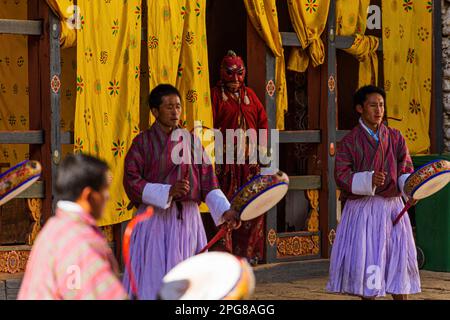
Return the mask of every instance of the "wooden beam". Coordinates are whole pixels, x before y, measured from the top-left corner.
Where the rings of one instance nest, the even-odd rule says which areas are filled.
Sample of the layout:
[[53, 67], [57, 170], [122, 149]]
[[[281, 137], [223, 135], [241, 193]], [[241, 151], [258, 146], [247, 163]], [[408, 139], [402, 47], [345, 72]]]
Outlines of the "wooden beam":
[[297, 47], [301, 46], [301, 45], [296, 33], [294, 32], [280, 32], [282, 39], [282, 45], [285, 46]]
[[23, 192], [14, 198], [20, 198], [24, 199], [37, 198], [41, 199], [45, 198], [45, 187], [43, 182], [42, 181], [38, 181], [32, 185]]
[[[286, 46], [297, 47], [301, 46], [300, 42], [295, 32], [280, 32], [280, 33], [282, 37], [282, 42], [283, 46]], [[351, 47], [355, 39], [355, 37], [351, 36], [336, 36], [335, 39], [336, 48], [339, 49], [347, 49]], [[382, 39], [379, 39], [380, 43], [378, 48], [377, 51], [382, 51]]]
[[[336, 40], [335, 41], [336, 45], [336, 49], [347, 49], [351, 47], [355, 39], [355, 37], [349, 36], [336, 36]], [[383, 49], [382, 39], [380, 37], [379, 40], [379, 45], [377, 51], [382, 51]]]
[[321, 141], [321, 134], [320, 130], [304, 130], [300, 131], [280, 131], [279, 133], [280, 143], [320, 143]]
[[310, 175], [308, 176], [289, 176], [289, 190], [316, 190], [321, 188], [321, 177], [319, 176]]
[[28, 35], [42, 35], [42, 21], [23, 20], [5, 19], [0, 19], [0, 34], [5, 34]]
[[27, 131], [0, 131], [0, 144], [44, 144], [44, 130], [29, 130]]

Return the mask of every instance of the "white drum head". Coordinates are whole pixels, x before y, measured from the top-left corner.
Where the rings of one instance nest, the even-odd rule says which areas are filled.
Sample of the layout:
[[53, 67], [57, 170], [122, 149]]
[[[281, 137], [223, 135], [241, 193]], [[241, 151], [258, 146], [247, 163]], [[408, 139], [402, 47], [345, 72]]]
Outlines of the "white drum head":
[[258, 196], [251, 200], [249, 202], [244, 208], [241, 213], [240, 218], [243, 221], [251, 220], [265, 213], [275, 206], [286, 194], [288, 190], [288, 184], [284, 183], [281, 183], [265, 191]]
[[420, 200], [425, 198], [439, 191], [447, 185], [450, 181], [450, 172], [443, 172], [429, 179], [419, 185], [412, 193], [412, 197], [416, 200]]
[[241, 278], [242, 272], [240, 261], [232, 255], [224, 252], [206, 252], [192, 257], [180, 263], [167, 274], [163, 279], [163, 284], [159, 293], [161, 299], [166, 300], [220, 300], [233, 290]]

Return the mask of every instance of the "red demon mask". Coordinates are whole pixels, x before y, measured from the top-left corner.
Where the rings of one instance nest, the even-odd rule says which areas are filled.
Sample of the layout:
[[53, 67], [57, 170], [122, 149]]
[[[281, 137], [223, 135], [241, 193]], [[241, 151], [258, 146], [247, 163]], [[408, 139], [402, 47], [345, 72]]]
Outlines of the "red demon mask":
[[221, 64], [220, 75], [221, 80], [224, 84], [232, 82], [239, 82], [241, 86], [244, 82], [246, 71], [244, 63], [241, 57], [237, 56], [231, 49], [223, 59]]

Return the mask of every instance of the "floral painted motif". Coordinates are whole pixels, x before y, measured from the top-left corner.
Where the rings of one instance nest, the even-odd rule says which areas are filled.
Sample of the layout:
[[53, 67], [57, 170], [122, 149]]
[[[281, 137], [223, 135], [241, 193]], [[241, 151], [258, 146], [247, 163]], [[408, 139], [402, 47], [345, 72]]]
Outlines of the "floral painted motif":
[[411, 0], [403, 0], [403, 7], [405, 11], [405, 12], [409, 12], [412, 11], [413, 7], [413, 1]]
[[119, 21], [120, 20], [116, 19], [114, 20], [113, 21], [113, 26], [110, 28], [113, 30], [112, 33], [115, 37], [118, 33], [119, 29]]
[[416, 114], [416, 115], [421, 112], [421, 106], [419, 102], [414, 99], [410, 100], [409, 109], [412, 114]]
[[120, 87], [119, 85], [119, 81], [115, 80], [109, 82], [110, 86], [108, 89], [110, 91], [110, 95], [113, 96], [115, 96], [119, 94]]
[[307, 3], [305, 5], [307, 13], [308, 11], [311, 14], [316, 12], [319, 5], [317, 4], [317, 0], [307, 0]]
[[113, 141], [113, 146], [111, 149], [111, 150], [113, 153], [114, 157], [120, 156], [119, 157], [123, 156], [124, 151], [125, 147], [124, 146], [125, 142], [120, 140], [121, 139], [117, 139], [117, 142]]

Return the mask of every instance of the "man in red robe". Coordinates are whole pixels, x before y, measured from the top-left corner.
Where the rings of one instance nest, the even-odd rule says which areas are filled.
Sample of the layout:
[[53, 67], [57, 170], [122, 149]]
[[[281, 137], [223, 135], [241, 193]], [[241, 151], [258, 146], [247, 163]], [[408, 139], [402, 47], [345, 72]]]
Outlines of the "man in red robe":
[[[211, 90], [214, 124], [214, 128], [221, 131], [224, 141], [229, 144], [234, 142], [226, 140], [226, 129], [242, 129], [244, 132], [249, 129], [254, 129], [258, 134], [260, 129], [268, 129], [268, 121], [265, 109], [253, 90], [245, 86], [244, 82], [246, 71], [243, 60], [231, 50], [222, 60], [220, 72], [220, 82]], [[239, 229], [229, 232], [221, 242], [212, 249], [227, 251], [239, 256], [246, 257], [253, 265], [264, 259], [265, 217], [261, 216], [252, 220], [243, 223]], [[234, 164], [226, 164], [226, 147], [224, 146], [223, 164], [216, 163], [216, 173], [222, 190], [230, 201], [238, 189], [260, 172], [260, 165], [249, 160], [248, 154], [250, 141], [246, 139], [245, 164], [236, 164], [238, 157], [236, 153], [236, 139], [234, 140], [235, 146]], [[213, 236], [216, 229], [211, 226], [208, 231], [209, 238]]]

